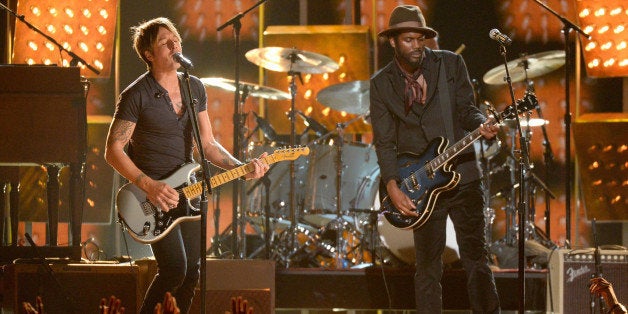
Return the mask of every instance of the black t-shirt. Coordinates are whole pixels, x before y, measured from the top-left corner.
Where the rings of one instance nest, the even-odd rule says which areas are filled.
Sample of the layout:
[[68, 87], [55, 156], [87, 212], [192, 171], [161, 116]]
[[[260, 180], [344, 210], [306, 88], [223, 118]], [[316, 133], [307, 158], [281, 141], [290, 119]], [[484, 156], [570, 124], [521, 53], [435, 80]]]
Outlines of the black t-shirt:
[[[189, 103], [186, 82], [179, 73], [180, 88], [185, 112], [180, 117], [175, 113], [169, 96], [165, 89], [158, 84], [150, 72], [147, 72], [130, 84], [121, 94], [117, 103], [114, 118], [137, 123], [128, 147], [128, 154], [133, 161], [145, 174], [154, 179], [162, 179], [180, 167], [184, 163], [192, 161], [193, 135], [187, 107]], [[195, 108], [197, 112], [205, 111], [207, 107], [207, 96], [202, 82], [194, 76], [190, 76], [190, 81], [192, 96], [195, 101]]]

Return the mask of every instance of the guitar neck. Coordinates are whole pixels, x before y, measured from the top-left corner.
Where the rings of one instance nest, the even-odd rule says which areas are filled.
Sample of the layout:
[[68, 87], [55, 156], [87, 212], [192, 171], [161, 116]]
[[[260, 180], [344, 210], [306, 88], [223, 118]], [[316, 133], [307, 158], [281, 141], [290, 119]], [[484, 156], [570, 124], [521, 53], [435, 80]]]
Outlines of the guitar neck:
[[[221, 173], [211, 177], [210, 180], [211, 187], [214, 188], [239, 178], [245, 175], [254, 171], [256, 167], [251, 163], [246, 164]], [[197, 197], [201, 195], [202, 191], [202, 182], [198, 182], [185, 187], [182, 189], [184, 194], [188, 199], [192, 199]], [[271, 154], [261, 159], [266, 164], [270, 165], [281, 160], [275, 154]]]
[[481, 136], [480, 132], [480, 128], [478, 128], [467, 135], [453, 145], [449, 147], [441, 154], [429, 162], [428, 165], [430, 169], [435, 170], [439, 168], [445, 164], [449, 162], [455, 157], [462, 151], [472, 144]]

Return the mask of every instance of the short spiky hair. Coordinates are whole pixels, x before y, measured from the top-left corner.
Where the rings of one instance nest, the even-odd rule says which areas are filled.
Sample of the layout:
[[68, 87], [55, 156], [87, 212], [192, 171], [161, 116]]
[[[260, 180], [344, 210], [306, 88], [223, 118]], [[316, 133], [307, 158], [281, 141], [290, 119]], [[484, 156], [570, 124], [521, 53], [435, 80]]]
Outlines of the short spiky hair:
[[147, 67], [150, 71], [151, 63], [144, 54], [145, 51], [152, 51], [152, 46], [157, 39], [157, 35], [160, 27], [163, 27], [174, 33], [181, 43], [181, 37], [175, 26], [168, 18], [162, 17], [158, 17], [142, 23], [137, 26], [131, 27], [133, 46], [139, 57], [147, 64]]

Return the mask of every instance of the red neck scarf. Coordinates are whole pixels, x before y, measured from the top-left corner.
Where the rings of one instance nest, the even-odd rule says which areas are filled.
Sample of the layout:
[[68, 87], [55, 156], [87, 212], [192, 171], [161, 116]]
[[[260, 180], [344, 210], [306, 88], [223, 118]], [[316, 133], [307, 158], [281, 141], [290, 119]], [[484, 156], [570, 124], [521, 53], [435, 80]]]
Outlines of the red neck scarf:
[[407, 116], [412, 107], [414, 103], [417, 103], [423, 105], [424, 94], [426, 87], [425, 81], [422, 77], [422, 70], [421, 66], [412, 74], [407, 72], [403, 69], [399, 63], [396, 57], [395, 60], [396, 63], [404, 77], [406, 85], [404, 92], [405, 112]]

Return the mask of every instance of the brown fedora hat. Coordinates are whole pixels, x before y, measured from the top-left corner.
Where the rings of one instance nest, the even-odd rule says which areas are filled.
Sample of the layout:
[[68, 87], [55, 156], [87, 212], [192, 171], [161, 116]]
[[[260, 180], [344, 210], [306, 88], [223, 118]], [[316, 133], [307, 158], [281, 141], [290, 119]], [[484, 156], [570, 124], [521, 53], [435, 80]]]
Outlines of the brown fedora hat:
[[438, 34], [434, 29], [427, 27], [425, 19], [419, 7], [412, 5], [400, 5], [393, 10], [390, 16], [388, 29], [381, 31], [377, 36], [388, 37], [399, 32], [410, 31], [415, 31], [424, 34], [427, 39], [436, 37]]

